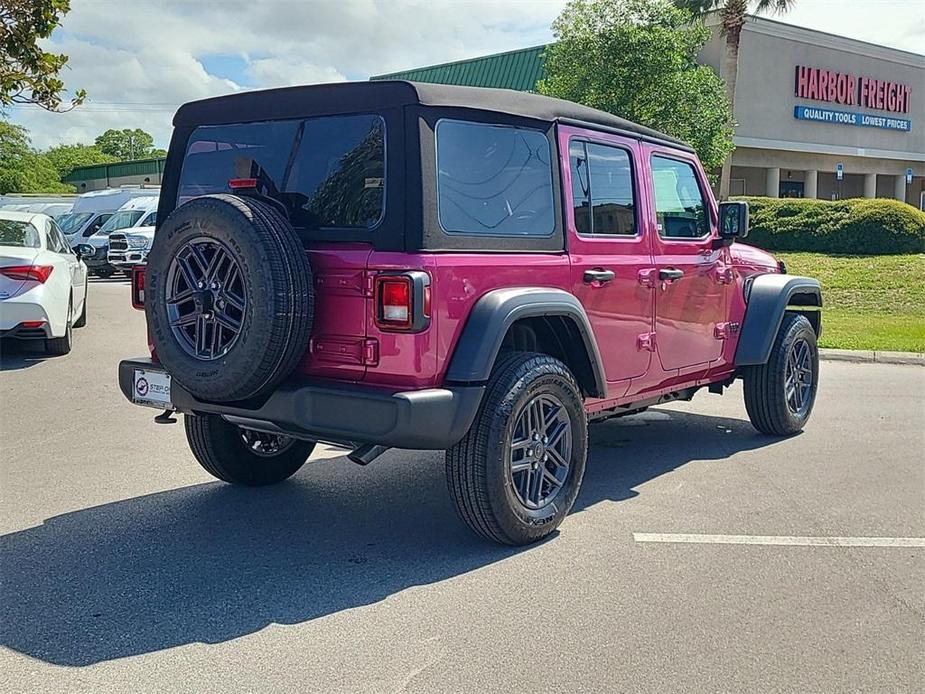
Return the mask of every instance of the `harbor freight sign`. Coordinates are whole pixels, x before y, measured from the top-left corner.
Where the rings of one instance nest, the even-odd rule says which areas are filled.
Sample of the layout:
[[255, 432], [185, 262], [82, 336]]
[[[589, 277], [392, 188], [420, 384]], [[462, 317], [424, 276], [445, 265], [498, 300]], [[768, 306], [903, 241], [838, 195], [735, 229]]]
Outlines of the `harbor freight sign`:
[[907, 132], [911, 131], [911, 121], [908, 119], [856, 112], [835, 110], [809, 106], [797, 105], [794, 109], [794, 117], [800, 120], [805, 120], [835, 124], [869, 127]]

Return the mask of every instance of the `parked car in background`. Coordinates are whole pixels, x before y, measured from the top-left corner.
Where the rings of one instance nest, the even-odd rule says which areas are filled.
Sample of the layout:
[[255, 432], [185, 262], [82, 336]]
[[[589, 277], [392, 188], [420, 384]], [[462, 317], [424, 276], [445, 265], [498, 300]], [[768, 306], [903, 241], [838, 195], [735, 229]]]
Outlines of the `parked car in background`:
[[588, 423], [639, 412], [652, 405], [692, 398], [701, 388], [720, 395], [737, 377], [744, 380], [745, 408], [755, 428], [768, 435], [795, 435], [809, 420], [817, 391], [821, 293], [817, 280], [789, 275], [772, 255], [739, 242], [748, 232], [747, 202], [716, 203], [696, 152], [685, 143], [616, 116], [565, 101], [512, 91], [384, 81], [300, 87], [216, 98], [184, 105], [175, 115], [160, 222], [147, 265], [133, 275], [133, 304], [145, 306], [150, 356], [120, 362], [119, 388], [134, 403], [183, 413], [189, 448], [206, 471], [225, 482], [254, 486], [279, 482], [298, 471], [319, 441], [350, 447], [352, 461], [367, 465], [389, 447], [446, 450], [447, 485], [460, 516], [476, 533], [499, 543], [522, 545], [547, 537], [562, 521], [578, 496], [586, 464]]
[[118, 269], [109, 262], [109, 252], [110, 234], [117, 231], [125, 233], [131, 228], [153, 226], [156, 220], [156, 214], [158, 202], [158, 196], [147, 196], [132, 199], [123, 204], [101, 227], [98, 231], [83, 241], [93, 248], [93, 252], [83, 258], [91, 274], [107, 277], [112, 275]]
[[0, 337], [24, 340], [43, 340], [47, 351], [52, 354], [67, 354], [72, 348], [72, 328], [86, 325], [87, 297], [87, 267], [69, 246], [57, 224], [48, 215], [0, 210]]
[[109, 239], [108, 261], [111, 266], [131, 277], [133, 267], [146, 262], [154, 238], [155, 226], [151, 226], [138, 226], [130, 229], [111, 233]]
[[100, 230], [113, 214], [117, 210], [132, 199], [156, 197], [160, 194], [158, 187], [131, 186], [131, 187], [114, 188], [88, 192], [77, 196], [71, 211], [57, 220], [72, 247], [82, 243]]

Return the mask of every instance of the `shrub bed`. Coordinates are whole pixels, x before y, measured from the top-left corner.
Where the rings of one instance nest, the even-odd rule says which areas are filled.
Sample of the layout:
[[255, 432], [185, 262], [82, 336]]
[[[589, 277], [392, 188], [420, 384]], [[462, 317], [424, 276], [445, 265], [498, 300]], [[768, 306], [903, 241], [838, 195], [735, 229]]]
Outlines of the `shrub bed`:
[[749, 235], [745, 242], [772, 251], [802, 251], [841, 254], [872, 255], [918, 253], [925, 252], [925, 213], [897, 200], [860, 198], [835, 201], [807, 199], [782, 199], [759, 197], [736, 198], [748, 201], [750, 210]]

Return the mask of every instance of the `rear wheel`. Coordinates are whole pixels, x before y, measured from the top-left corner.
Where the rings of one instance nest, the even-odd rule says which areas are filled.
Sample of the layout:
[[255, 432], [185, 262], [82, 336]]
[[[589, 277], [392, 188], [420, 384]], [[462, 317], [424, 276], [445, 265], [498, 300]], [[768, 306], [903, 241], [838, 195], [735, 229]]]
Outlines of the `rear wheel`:
[[449, 490], [460, 516], [471, 529], [490, 540], [504, 544], [521, 545], [540, 540], [554, 531], [569, 512], [578, 494], [584, 473], [587, 450], [587, 421], [579, 388], [568, 368], [558, 360], [543, 354], [517, 352], [503, 356], [495, 367], [473, 425], [463, 440], [447, 452], [446, 461]]
[[299, 470], [313, 451], [315, 443], [276, 434], [268, 434], [230, 424], [218, 415], [185, 415], [184, 422], [189, 446], [200, 465], [213, 476], [225, 482], [247, 486], [265, 486], [283, 481]]
[[46, 352], [52, 355], [63, 355], [68, 354], [72, 348], [73, 306], [72, 297], [69, 301], [65, 331], [62, 337], [46, 339]]
[[795, 434], [802, 430], [809, 418], [814, 404], [818, 382], [818, 351], [815, 333], [807, 318], [799, 314], [787, 313], [783, 319], [767, 363], [759, 366], [748, 367], [744, 375], [744, 390], [746, 410], [754, 427], [764, 434], [783, 436]]

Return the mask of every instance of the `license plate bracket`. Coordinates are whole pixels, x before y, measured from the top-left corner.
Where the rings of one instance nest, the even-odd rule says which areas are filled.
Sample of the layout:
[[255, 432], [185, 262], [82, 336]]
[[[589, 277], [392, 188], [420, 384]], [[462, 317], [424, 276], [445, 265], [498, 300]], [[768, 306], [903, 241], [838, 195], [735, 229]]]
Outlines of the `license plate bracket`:
[[160, 409], [168, 409], [172, 408], [171, 397], [171, 376], [167, 372], [145, 369], [134, 369], [132, 401], [137, 404]]

